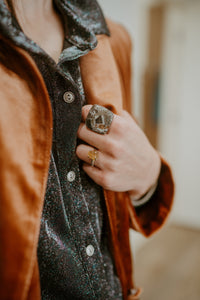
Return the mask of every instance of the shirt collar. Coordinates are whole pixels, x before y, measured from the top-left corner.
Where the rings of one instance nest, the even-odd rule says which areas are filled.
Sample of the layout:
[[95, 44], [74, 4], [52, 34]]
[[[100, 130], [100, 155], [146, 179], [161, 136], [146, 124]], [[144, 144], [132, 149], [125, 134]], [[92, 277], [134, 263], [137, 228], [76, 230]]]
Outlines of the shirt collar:
[[[66, 34], [66, 38], [70, 44], [74, 45], [84, 52], [91, 50], [95, 48], [97, 44], [96, 34], [104, 34], [109, 35], [109, 31], [106, 24], [103, 14], [96, 0], [54, 0], [55, 4], [62, 15], [65, 23], [67, 22], [68, 27], [68, 31]], [[29, 50], [37, 53], [39, 51], [39, 47], [32, 41], [27, 38], [17, 25], [16, 19], [12, 16], [5, 3], [4, 0], [0, 0], [0, 33], [7, 38], [13, 40], [17, 46], [24, 48], [30, 48]]]
[[63, 15], [65, 21], [67, 16], [68, 33], [65, 35], [68, 41], [82, 50], [90, 49], [91, 50], [95, 48], [97, 44], [96, 34], [104, 34], [109, 35], [109, 31], [104, 18], [102, 11], [97, 2], [98, 1], [92, 0], [54, 0], [55, 4]]

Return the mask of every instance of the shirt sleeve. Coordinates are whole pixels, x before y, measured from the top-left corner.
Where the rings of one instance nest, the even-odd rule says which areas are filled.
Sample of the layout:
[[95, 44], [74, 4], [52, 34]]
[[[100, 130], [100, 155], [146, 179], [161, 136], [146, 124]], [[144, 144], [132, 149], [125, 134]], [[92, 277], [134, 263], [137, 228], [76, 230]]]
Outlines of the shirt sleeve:
[[130, 196], [131, 200], [133, 206], [136, 207], [143, 205], [150, 200], [156, 189], [158, 184], [157, 180], [156, 182], [149, 190], [146, 194], [139, 199], [135, 199]]

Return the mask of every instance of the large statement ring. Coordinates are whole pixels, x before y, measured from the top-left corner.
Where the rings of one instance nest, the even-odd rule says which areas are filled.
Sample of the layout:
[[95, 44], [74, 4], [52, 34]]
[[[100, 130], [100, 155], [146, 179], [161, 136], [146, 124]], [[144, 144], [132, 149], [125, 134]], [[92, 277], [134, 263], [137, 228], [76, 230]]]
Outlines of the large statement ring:
[[94, 167], [95, 162], [97, 159], [98, 155], [98, 151], [96, 150], [92, 150], [88, 152], [88, 158], [91, 159], [91, 166]]
[[108, 133], [108, 131], [111, 125], [114, 115], [111, 111], [104, 107], [96, 104], [94, 105], [93, 105], [89, 112], [85, 122], [87, 127], [93, 131], [98, 133], [100, 134], [104, 134]]

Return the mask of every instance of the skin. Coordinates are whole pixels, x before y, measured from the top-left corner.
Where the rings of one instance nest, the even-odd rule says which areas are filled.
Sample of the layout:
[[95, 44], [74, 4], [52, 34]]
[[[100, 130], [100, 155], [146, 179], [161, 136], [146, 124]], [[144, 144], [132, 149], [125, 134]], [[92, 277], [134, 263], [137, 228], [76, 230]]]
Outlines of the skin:
[[[84, 161], [83, 168], [86, 173], [98, 184], [106, 189], [116, 191], [128, 191], [133, 199], [138, 199], [146, 193], [156, 182], [159, 175], [161, 163], [159, 155], [155, 149], [151, 145], [145, 135], [130, 115], [125, 111], [119, 116], [115, 115], [108, 134], [104, 135], [97, 134], [86, 128], [84, 122], [91, 106], [87, 105], [82, 108], [82, 120], [78, 132], [78, 137], [89, 145], [81, 144], [76, 148], [76, 153], [79, 158]], [[15, 0], [13, 4], [15, 8], [17, 18], [24, 33], [38, 44], [42, 48], [57, 62], [63, 47], [64, 33], [63, 23], [60, 17], [56, 12], [53, 6], [53, 1], [47, 0]], [[94, 148], [98, 149], [99, 153], [94, 167], [91, 166], [91, 161], [88, 157], [88, 152]]]
[[13, 3], [17, 19], [24, 33], [30, 38], [34, 41], [42, 48], [57, 62], [62, 51], [64, 38], [64, 27], [62, 21], [60, 17], [55, 10], [53, 5], [53, 1], [47, 0], [14, 0]]
[[[143, 132], [131, 116], [124, 110], [120, 116], [116, 115], [115, 114], [108, 134], [104, 135], [97, 134], [87, 128], [84, 122], [91, 107], [91, 105], [85, 105], [82, 110], [82, 118], [83, 122], [80, 125], [78, 132], [78, 137], [90, 145], [80, 144], [77, 148], [76, 153], [79, 158], [85, 162], [83, 166], [84, 171], [98, 184], [107, 190], [118, 191], [129, 191], [129, 192], [133, 199], [138, 199], [148, 191], [156, 182], [159, 175], [161, 163], [160, 158], [156, 150], [152, 146]], [[98, 157], [95, 163], [95, 167], [91, 167], [91, 161], [88, 157], [88, 152], [94, 148], [98, 149]]]

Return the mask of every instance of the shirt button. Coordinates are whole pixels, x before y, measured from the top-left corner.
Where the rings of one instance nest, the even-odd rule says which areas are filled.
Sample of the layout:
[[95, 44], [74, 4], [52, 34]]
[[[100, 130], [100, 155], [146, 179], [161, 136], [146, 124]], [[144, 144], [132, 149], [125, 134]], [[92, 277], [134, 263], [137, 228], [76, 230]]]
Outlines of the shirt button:
[[94, 253], [94, 247], [92, 245], [88, 245], [86, 248], [86, 252], [88, 256], [92, 256]]
[[73, 182], [74, 181], [76, 176], [74, 171], [69, 171], [71, 172], [68, 172], [67, 176], [67, 180], [70, 182]]
[[66, 91], [63, 95], [63, 100], [67, 103], [72, 103], [75, 99], [75, 95], [71, 92], [70, 91]]

